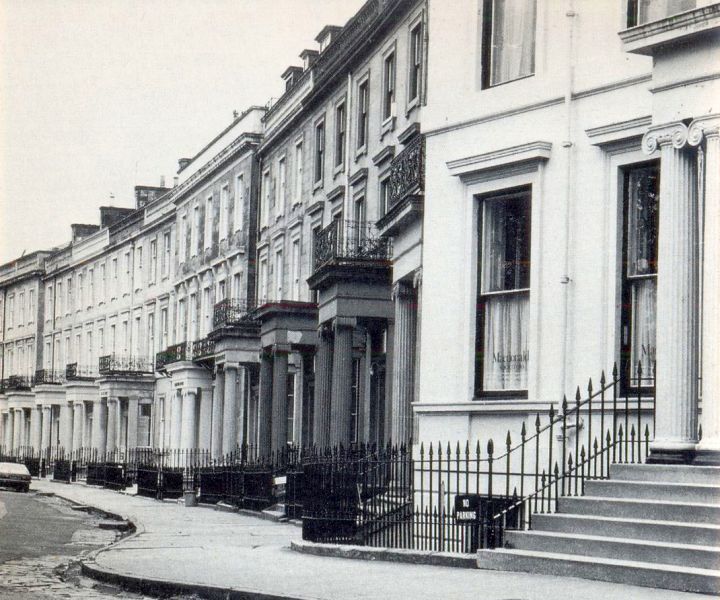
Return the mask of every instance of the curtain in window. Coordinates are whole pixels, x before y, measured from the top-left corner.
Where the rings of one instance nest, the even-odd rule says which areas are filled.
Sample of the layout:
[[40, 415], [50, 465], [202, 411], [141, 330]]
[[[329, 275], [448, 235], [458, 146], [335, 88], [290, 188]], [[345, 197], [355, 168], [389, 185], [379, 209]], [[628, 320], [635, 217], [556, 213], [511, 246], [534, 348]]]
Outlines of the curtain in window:
[[525, 293], [487, 299], [485, 304], [483, 382], [483, 390], [488, 391], [527, 389], [527, 370], [529, 354], [527, 334], [528, 326], [529, 296]]
[[661, 19], [685, 11], [694, 9], [696, 6], [696, 0], [640, 0], [638, 24], [641, 24]]
[[506, 202], [498, 200], [486, 200], [483, 204], [483, 224], [482, 269], [481, 278], [482, 292], [500, 291], [505, 289], [505, 256], [507, 231], [505, 225]]
[[637, 364], [641, 362], [643, 373], [643, 379], [650, 376], [653, 363], [655, 359], [656, 341], [656, 279], [652, 278], [632, 282], [632, 328], [631, 351], [631, 378], [635, 383]]
[[494, 0], [492, 15], [493, 22], [492, 31], [491, 85], [509, 81], [532, 74], [534, 70], [534, 56], [536, 0]]

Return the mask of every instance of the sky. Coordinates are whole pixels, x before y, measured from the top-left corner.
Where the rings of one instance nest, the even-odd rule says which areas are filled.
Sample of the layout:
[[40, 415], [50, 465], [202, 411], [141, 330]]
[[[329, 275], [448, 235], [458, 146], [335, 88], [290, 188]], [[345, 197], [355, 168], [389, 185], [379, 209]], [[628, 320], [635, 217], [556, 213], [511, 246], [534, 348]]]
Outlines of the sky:
[[192, 156], [232, 121], [233, 111], [265, 103], [283, 92], [282, 72], [290, 65], [302, 65], [298, 55], [305, 48], [317, 49], [315, 38], [325, 24], [342, 25], [364, 4], [359, 0], [0, 0], [0, 264], [39, 249], [45, 249], [69, 242], [71, 223], [99, 223], [99, 205], [132, 206], [134, 185], [159, 185], [161, 176], [171, 186], [179, 157]]

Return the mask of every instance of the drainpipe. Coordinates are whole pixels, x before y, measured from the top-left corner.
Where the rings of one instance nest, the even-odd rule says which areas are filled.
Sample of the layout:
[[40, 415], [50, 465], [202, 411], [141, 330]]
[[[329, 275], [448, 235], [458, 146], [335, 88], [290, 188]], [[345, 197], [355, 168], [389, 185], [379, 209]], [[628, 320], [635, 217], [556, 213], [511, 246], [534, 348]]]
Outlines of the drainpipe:
[[[349, 220], [348, 215], [352, 214], [351, 210], [351, 196], [349, 186], [350, 174], [349, 176], [350, 166], [350, 153], [352, 146], [350, 142], [351, 138], [351, 115], [353, 110], [352, 93], [352, 87], [353, 75], [350, 71], [347, 76], [346, 107], [347, 107], [345, 116], [346, 122], [345, 129], [346, 133], [345, 138], [344, 161], [345, 201], [345, 213], [344, 217], [345, 221]], [[347, 231], [344, 235], [347, 236]]]
[[574, 7], [574, 0], [568, 0], [567, 9], [565, 15], [567, 19], [568, 40], [566, 82], [564, 98], [565, 114], [565, 137], [561, 145], [565, 150], [566, 169], [565, 202], [565, 242], [563, 266], [563, 273], [560, 282], [564, 287], [563, 302], [563, 330], [561, 376], [562, 387], [563, 391], [568, 389], [568, 369], [567, 364], [569, 349], [571, 343], [570, 336], [571, 313], [573, 309], [571, 296], [571, 281], [570, 274], [572, 267], [571, 251], [573, 238], [574, 218], [573, 196], [574, 184], [574, 163], [575, 153], [573, 139], [573, 116], [572, 97], [574, 85], [575, 59], [575, 40], [574, 32], [576, 13]]

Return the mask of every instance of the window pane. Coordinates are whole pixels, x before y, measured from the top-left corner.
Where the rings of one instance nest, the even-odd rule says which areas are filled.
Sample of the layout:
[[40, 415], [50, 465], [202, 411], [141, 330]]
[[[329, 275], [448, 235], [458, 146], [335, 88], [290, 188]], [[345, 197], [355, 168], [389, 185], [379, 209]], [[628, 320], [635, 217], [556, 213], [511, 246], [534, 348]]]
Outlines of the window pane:
[[527, 389], [527, 369], [529, 354], [527, 330], [528, 332], [529, 294], [524, 293], [489, 298], [484, 302], [483, 391], [493, 391]]
[[[635, 379], [637, 375], [637, 365], [641, 362], [643, 378], [649, 377], [653, 370], [653, 364], [655, 360], [656, 342], [656, 294], [657, 282], [654, 277], [632, 282], [631, 295], [632, 322], [630, 355], [631, 359], [631, 379]], [[637, 385], [637, 381], [632, 382]]]
[[641, 24], [661, 19], [682, 12], [696, 8], [696, 0], [639, 0], [638, 5], [638, 20], [637, 24]]
[[494, 0], [492, 4], [491, 74], [490, 81], [491, 86], [497, 84], [533, 74], [534, 70], [535, 22], [536, 0]]
[[528, 196], [523, 195], [512, 198], [493, 198], [483, 201], [483, 230], [481, 250], [481, 288], [483, 293], [528, 288], [530, 268], [530, 205]]
[[627, 176], [628, 220], [628, 276], [656, 273], [657, 269], [659, 197], [658, 167], [653, 166], [632, 169]]

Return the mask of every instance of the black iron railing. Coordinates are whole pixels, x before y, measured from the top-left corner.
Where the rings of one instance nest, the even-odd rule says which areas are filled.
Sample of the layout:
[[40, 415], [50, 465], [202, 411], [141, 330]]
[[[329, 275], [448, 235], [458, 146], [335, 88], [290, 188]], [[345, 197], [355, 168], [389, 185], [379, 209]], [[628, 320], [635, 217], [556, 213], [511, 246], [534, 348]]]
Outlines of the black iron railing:
[[213, 322], [214, 328], [237, 325], [249, 321], [253, 320], [252, 312], [255, 307], [254, 303], [250, 302], [246, 299], [230, 298], [222, 300], [215, 304], [213, 314]]
[[97, 365], [80, 365], [77, 363], [70, 363], [66, 365], [65, 372], [65, 377], [66, 381], [80, 381], [93, 380], [98, 377], [99, 373]]
[[389, 240], [380, 238], [374, 223], [362, 221], [340, 220], [334, 220], [326, 227], [320, 231], [315, 239], [314, 250], [314, 271], [332, 261], [388, 261], [391, 255], [391, 246]]
[[186, 361], [190, 359], [191, 351], [187, 342], [183, 342], [169, 346], [166, 350], [156, 353], [155, 368], [157, 370], [162, 370], [167, 365], [175, 362]]
[[[644, 463], [654, 431], [654, 385], [622, 396], [618, 370], [614, 368], [609, 382], [603, 374], [597, 387], [590, 381], [584, 396], [578, 387], [574, 400], [551, 404], [545, 414], [538, 413], [530, 423], [524, 423], [515, 437], [508, 431], [501, 445], [488, 441], [420, 445], [413, 454], [402, 447], [388, 447], [362, 456], [310, 457], [303, 461], [303, 537], [312, 541], [466, 553], [502, 545], [505, 530], [530, 528], [534, 512], [556, 512], [560, 496], [583, 495], [585, 480], [608, 478], [611, 463]], [[641, 365], [637, 366], [634, 378], [644, 380]]]
[[199, 360], [206, 359], [213, 356], [215, 351], [215, 341], [206, 337], [200, 340], [193, 342], [192, 347], [192, 356], [193, 360]]
[[16, 375], [12, 375], [6, 378], [5, 378], [0, 381], [0, 389], [8, 391], [22, 391], [29, 390], [34, 384], [34, 377], [30, 376]]
[[147, 374], [153, 372], [152, 366], [150, 362], [147, 358], [129, 355], [112, 354], [99, 357], [98, 368], [100, 375], [118, 375]]
[[64, 376], [64, 372], [58, 370], [46, 369], [40, 369], [35, 371], [34, 381], [34, 385], [57, 385], [62, 384], [65, 379]]
[[424, 163], [425, 147], [425, 136], [419, 135], [414, 139], [392, 160], [390, 172], [388, 196], [386, 211], [390, 211], [393, 207], [409, 195], [415, 195], [424, 192], [424, 175], [425, 167]]

